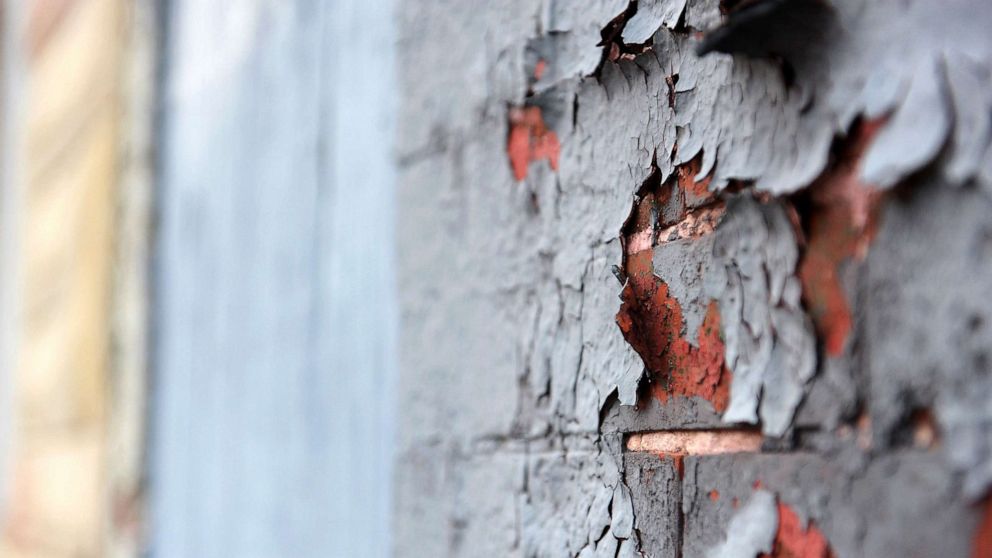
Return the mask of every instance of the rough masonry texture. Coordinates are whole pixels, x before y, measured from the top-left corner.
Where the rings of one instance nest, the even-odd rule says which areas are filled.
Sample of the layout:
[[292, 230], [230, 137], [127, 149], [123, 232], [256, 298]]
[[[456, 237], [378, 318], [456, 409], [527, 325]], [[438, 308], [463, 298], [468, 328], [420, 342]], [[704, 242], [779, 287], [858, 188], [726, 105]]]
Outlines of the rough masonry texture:
[[[989, 556], [992, 473], [992, 296], [992, 7], [983, 1], [756, 0], [423, 2], [400, 2], [399, 255], [402, 326], [395, 550], [399, 556], [581, 556], [782, 557]], [[655, 450], [641, 432], [681, 441], [675, 450]]]

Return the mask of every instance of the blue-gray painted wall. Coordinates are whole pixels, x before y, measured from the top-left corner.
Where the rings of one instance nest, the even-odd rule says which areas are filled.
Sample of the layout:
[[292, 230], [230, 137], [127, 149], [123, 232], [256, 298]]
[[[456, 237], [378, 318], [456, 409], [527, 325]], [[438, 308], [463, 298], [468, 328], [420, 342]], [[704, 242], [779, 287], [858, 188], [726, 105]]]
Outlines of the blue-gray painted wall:
[[393, 167], [390, 119], [393, 91], [391, 14], [387, 1], [173, 0], [164, 14], [170, 29], [164, 42], [153, 321], [154, 351], [150, 464], [151, 554], [163, 557], [385, 556], [390, 548], [391, 449], [396, 311], [393, 270]]

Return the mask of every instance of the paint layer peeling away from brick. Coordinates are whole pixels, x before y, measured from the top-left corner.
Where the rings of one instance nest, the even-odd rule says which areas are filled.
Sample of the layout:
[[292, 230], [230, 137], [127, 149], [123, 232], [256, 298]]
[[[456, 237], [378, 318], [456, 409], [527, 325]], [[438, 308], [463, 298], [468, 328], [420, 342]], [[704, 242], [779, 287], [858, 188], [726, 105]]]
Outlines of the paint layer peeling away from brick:
[[800, 305], [800, 283], [794, 275], [798, 258], [795, 232], [783, 205], [773, 202], [762, 204], [745, 194], [730, 201], [727, 217], [718, 232], [713, 251], [713, 264], [706, 281], [708, 291], [720, 301], [720, 313], [725, 316], [723, 331], [726, 340], [728, 365], [734, 373], [730, 405], [723, 417], [724, 421], [755, 423], [760, 419], [766, 434], [781, 437], [790, 426], [793, 416], [805, 392], [805, 386], [815, 371], [815, 342], [810, 325]]
[[793, 509], [767, 490], [757, 489], [729, 521], [725, 539], [706, 553], [707, 558], [739, 557], [776, 558], [834, 558], [833, 553], [823, 535], [813, 523], [805, 524]]
[[[405, 370], [397, 502], [401, 555], [636, 556], [802, 556], [971, 555], [982, 513], [976, 503], [992, 489], [992, 356], [992, 114], [992, 10], [982, 1], [886, 3], [863, 0], [606, 0], [434, 7], [406, 1], [401, 75], [408, 92], [399, 131], [402, 304], [408, 327], [400, 350]], [[703, 451], [702, 439], [739, 440], [720, 451]], [[443, 50], [428, 37], [447, 37]]]
[[723, 412], [728, 404], [731, 376], [724, 364], [724, 345], [721, 337], [720, 315], [716, 301], [704, 299], [702, 292], [692, 284], [699, 278], [683, 273], [666, 281], [657, 275], [656, 267], [670, 269], [689, 269], [704, 262], [705, 251], [711, 244], [709, 239], [723, 215], [723, 204], [714, 201], [706, 190], [706, 180], [697, 185], [689, 171], [665, 184], [658, 184], [658, 175], [654, 172], [645, 183], [624, 232], [625, 253], [623, 267], [618, 273], [625, 283], [621, 295], [622, 302], [616, 318], [624, 337], [643, 359], [648, 375], [648, 392], [664, 405], [670, 397], [699, 397], [709, 402], [717, 412]]
[[706, 554], [706, 558], [737, 558], [748, 556], [766, 555], [772, 551], [779, 517], [774, 494], [758, 489], [729, 522], [725, 540]]

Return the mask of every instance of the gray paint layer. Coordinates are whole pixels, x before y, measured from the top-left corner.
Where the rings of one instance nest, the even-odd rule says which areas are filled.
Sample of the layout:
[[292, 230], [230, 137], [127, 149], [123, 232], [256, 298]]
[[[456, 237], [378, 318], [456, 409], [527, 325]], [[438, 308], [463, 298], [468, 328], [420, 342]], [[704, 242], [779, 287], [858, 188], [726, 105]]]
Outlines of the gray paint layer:
[[389, 547], [394, 316], [392, 265], [393, 206], [389, 122], [392, 104], [391, 25], [388, 3], [241, 0], [221, 3], [179, 0], [171, 2], [165, 64], [156, 278], [155, 368], [151, 467], [152, 551], [156, 556], [385, 556]]
[[757, 490], [728, 523], [726, 539], [706, 553], [707, 558], [746, 558], [771, 552], [778, 521], [778, 516], [774, 494], [765, 490]]
[[733, 197], [728, 203], [726, 216], [716, 231], [710, 270], [704, 280], [709, 296], [719, 301], [727, 365], [734, 373], [729, 405], [722, 417], [723, 421], [757, 423], [759, 416], [765, 433], [772, 436], [781, 436], [787, 431], [796, 409], [803, 397], [805, 385], [815, 373], [816, 347], [812, 327], [800, 304], [800, 286], [795, 274], [798, 257], [795, 234], [783, 207], [777, 204], [760, 204], [748, 195]]

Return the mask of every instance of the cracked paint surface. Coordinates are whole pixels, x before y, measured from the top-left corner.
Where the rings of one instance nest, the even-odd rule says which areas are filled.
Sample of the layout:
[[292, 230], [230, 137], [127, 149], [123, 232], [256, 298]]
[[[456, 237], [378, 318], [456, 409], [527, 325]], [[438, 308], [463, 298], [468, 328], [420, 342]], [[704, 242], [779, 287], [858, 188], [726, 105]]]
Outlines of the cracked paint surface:
[[[486, 6], [406, 0], [400, 19], [402, 107], [398, 138], [403, 372], [396, 511], [398, 555], [703, 556], [716, 550], [743, 557], [756, 544], [771, 553], [779, 533], [816, 550], [818, 533], [836, 556], [928, 554], [968, 555], [980, 513], [969, 504], [992, 488], [991, 382], [992, 306], [986, 303], [992, 259], [992, 86], [992, 10], [982, 1], [886, 3], [863, 0], [723, 2], [707, 0], [490, 2]], [[749, 423], [766, 436], [758, 453], [683, 457], [683, 478], [673, 462], [624, 450], [632, 432], [733, 429]], [[784, 521], [741, 520], [734, 533], [769, 525], [760, 541], [725, 545], [735, 514], [750, 504], [756, 479], [779, 500], [764, 515]], [[932, 414], [930, 442], [920, 443], [918, 415]]]
[[786, 432], [805, 392], [805, 386], [815, 373], [816, 349], [812, 329], [800, 303], [801, 285], [795, 274], [799, 254], [794, 230], [784, 207], [777, 203], [762, 204], [747, 194], [730, 199], [727, 216], [717, 231], [713, 251], [713, 262], [705, 280], [707, 291], [718, 300], [723, 323], [727, 362], [734, 375], [728, 408], [723, 417], [723, 421], [755, 423], [760, 419], [766, 435], [780, 436]]

